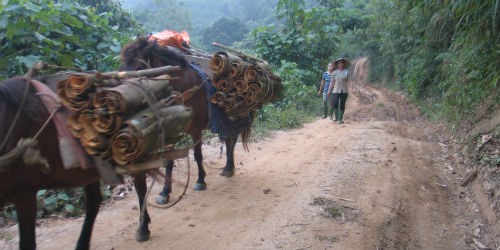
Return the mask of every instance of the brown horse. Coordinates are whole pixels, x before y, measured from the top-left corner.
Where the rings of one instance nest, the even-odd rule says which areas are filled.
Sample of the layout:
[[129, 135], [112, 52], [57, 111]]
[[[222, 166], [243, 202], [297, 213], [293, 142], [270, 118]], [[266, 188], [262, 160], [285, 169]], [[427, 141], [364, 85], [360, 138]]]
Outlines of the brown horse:
[[[214, 109], [208, 101], [206, 84], [207, 86], [208, 82], [204, 77], [202, 72], [186, 60], [184, 52], [179, 49], [172, 47], [159, 46], [155, 41], [150, 41], [146, 38], [140, 38], [128, 44], [122, 48], [121, 55], [121, 63], [120, 70], [130, 71], [171, 65], [172, 66], [179, 66], [183, 69], [177, 73], [171, 74], [175, 79], [171, 81], [172, 87], [176, 90], [182, 92], [198, 86], [198, 90], [190, 99], [186, 101], [185, 105], [192, 108], [193, 112], [193, 122], [186, 132], [191, 135], [194, 146], [194, 157], [197, 163], [198, 169], [198, 178], [194, 190], [198, 191], [206, 189], [206, 184], [204, 180], [206, 174], [202, 162], [203, 160], [201, 148], [202, 142], [202, 130], [208, 129], [210, 109]], [[230, 177], [234, 175], [234, 148], [239, 135], [241, 135], [245, 148], [249, 138], [251, 129], [251, 119], [249, 115], [246, 122], [237, 121], [233, 122], [225, 117], [217, 122], [221, 124], [225, 127], [232, 127], [229, 125], [236, 125], [231, 133], [222, 136], [219, 132], [219, 137], [225, 142], [227, 158], [225, 166], [220, 174], [223, 176]], [[172, 181], [171, 177], [173, 165], [173, 160], [166, 165], [166, 172], [165, 183], [162, 191], [155, 201], [160, 204], [164, 204], [168, 202]], [[145, 187], [145, 183], [140, 185]], [[217, 121], [209, 121], [213, 123]]]
[[[42, 164], [28, 165], [18, 160], [10, 164], [0, 164], [0, 206], [10, 201], [14, 204], [17, 212], [20, 240], [19, 249], [36, 249], [35, 229], [36, 209], [37, 205], [36, 196], [38, 190], [48, 188], [66, 188], [84, 186], [86, 212], [82, 230], [75, 249], [88, 249], [94, 222], [102, 200], [100, 192], [99, 175], [96, 168], [84, 169], [77, 168], [69, 170], [64, 169], [60, 156], [56, 129], [51, 121], [41, 132], [38, 137], [40, 154], [49, 164], [49, 169], [45, 172]], [[39, 98], [34, 93], [34, 89], [26, 78], [11, 78], [0, 83], [0, 157], [13, 149], [21, 138], [31, 138], [41, 129], [49, 114]]]
[[[58, 145], [57, 131], [52, 121], [42, 130], [37, 139], [40, 145], [40, 154], [49, 164], [49, 173], [44, 172], [43, 165], [27, 165], [18, 160], [6, 166], [0, 161], [0, 210], [7, 202], [12, 202], [15, 206], [18, 218], [20, 241], [19, 245], [20, 249], [36, 249], [35, 229], [36, 209], [36, 194], [39, 189], [58, 188], [68, 188], [84, 186], [86, 214], [82, 230], [77, 244], [76, 249], [88, 249], [94, 222], [97, 215], [102, 198], [100, 192], [100, 177], [96, 168], [86, 169], [75, 168], [67, 171], [63, 166]], [[16, 77], [0, 82], [0, 133], [0, 145], [5, 144], [0, 149], [0, 157], [13, 149], [21, 138], [32, 138], [40, 129], [50, 116], [41, 101], [36, 95], [31, 83], [26, 90], [28, 79]], [[150, 219], [147, 209], [143, 209], [146, 193], [146, 175], [141, 173], [133, 175], [135, 186], [141, 209], [139, 227], [136, 233], [136, 240], [140, 242], [148, 240], [150, 235], [149, 227]], [[186, 76], [189, 82], [194, 80]], [[199, 131], [198, 138], [202, 137]], [[199, 118], [194, 120], [199, 122]]]

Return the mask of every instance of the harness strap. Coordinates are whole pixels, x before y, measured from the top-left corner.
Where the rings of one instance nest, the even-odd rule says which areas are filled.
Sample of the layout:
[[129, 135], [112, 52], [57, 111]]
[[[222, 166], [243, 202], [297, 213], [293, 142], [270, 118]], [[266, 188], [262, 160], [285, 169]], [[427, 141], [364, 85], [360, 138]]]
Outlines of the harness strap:
[[61, 107], [61, 103], [59, 102], [57, 106], [52, 110], [49, 116], [41, 127], [38, 131], [34, 136], [33, 139], [37, 139], [37, 138], [46, 127], [52, 119], [56, 113]]

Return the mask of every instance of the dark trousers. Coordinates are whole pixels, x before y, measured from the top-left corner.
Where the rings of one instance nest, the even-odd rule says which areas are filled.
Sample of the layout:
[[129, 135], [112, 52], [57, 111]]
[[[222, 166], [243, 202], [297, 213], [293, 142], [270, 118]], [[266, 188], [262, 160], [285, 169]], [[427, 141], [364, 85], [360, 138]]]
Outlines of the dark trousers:
[[338, 109], [343, 112], [344, 110], [345, 112], [345, 105], [347, 100], [348, 94], [349, 93], [334, 93], [333, 96], [333, 101], [334, 109]]

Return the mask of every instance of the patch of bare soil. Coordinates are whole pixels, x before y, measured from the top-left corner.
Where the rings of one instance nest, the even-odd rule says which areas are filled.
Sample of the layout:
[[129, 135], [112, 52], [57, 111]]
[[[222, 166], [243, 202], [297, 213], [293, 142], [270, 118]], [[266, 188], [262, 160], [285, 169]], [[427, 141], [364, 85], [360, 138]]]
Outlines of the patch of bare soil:
[[[366, 81], [366, 59], [360, 59], [355, 69], [357, 76], [353, 93], [349, 96], [344, 124], [340, 125], [326, 119], [319, 119], [298, 129], [277, 132], [265, 139], [250, 145], [250, 152], [245, 152], [239, 144], [236, 150], [237, 173], [233, 178], [220, 177], [218, 168], [224, 166], [225, 158], [220, 156], [220, 143], [213, 141], [203, 147], [207, 174], [208, 190], [201, 192], [188, 191], [185, 197], [175, 206], [167, 210], [150, 207], [152, 235], [149, 241], [142, 243], [135, 242], [134, 233], [139, 223], [136, 196], [131, 194], [103, 208], [97, 219], [92, 240], [92, 249], [337, 249], [478, 249], [479, 244], [498, 250], [498, 242], [487, 234], [496, 226], [483, 221], [471, 196], [459, 186], [460, 182], [445, 151], [447, 145], [442, 142], [439, 129], [425, 121], [401, 95], [368, 85]], [[39, 249], [69, 249], [75, 245], [82, 222], [80, 218], [71, 220], [42, 220], [37, 228]], [[0, 248], [15, 248], [18, 240], [15, 227], [0, 228]], [[177, 162], [176, 171], [185, 173], [187, 163], [185, 159]], [[185, 175], [179, 179], [176, 189], [180, 192]], [[160, 184], [155, 184], [152, 194], [159, 192]], [[193, 180], [197, 171], [191, 171]], [[192, 168], [195, 164], [189, 159]]]

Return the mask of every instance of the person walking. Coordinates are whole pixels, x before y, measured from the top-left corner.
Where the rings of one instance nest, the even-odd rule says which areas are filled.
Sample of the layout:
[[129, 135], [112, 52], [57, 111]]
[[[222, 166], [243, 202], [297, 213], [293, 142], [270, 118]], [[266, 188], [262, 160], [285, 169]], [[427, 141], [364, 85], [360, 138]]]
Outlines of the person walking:
[[327, 96], [333, 95], [333, 109], [335, 114], [335, 118], [332, 117], [333, 122], [338, 121], [339, 124], [344, 123], [343, 117], [345, 110], [345, 105], [347, 100], [348, 94], [348, 90], [350, 83], [349, 77], [349, 73], [347, 69], [350, 65], [350, 63], [347, 59], [343, 58], [338, 58], [333, 64], [334, 68], [336, 68], [333, 73], [331, 82], [329, 88], [327, 92]]
[[[318, 94], [320, 97], [322, 93], [323, 101], [323, 119], [327, 118], [328, 113], [331, 118], [333, 115], [333, 98], [332, 96], [327, 94], [331, 82], [333, 71], [334, 73], [334, 67], [333, 63], [329, 63], [326, 71], [323, 73], [321, 82]], [[330, 112], [327, 111], [330, 106]]]

